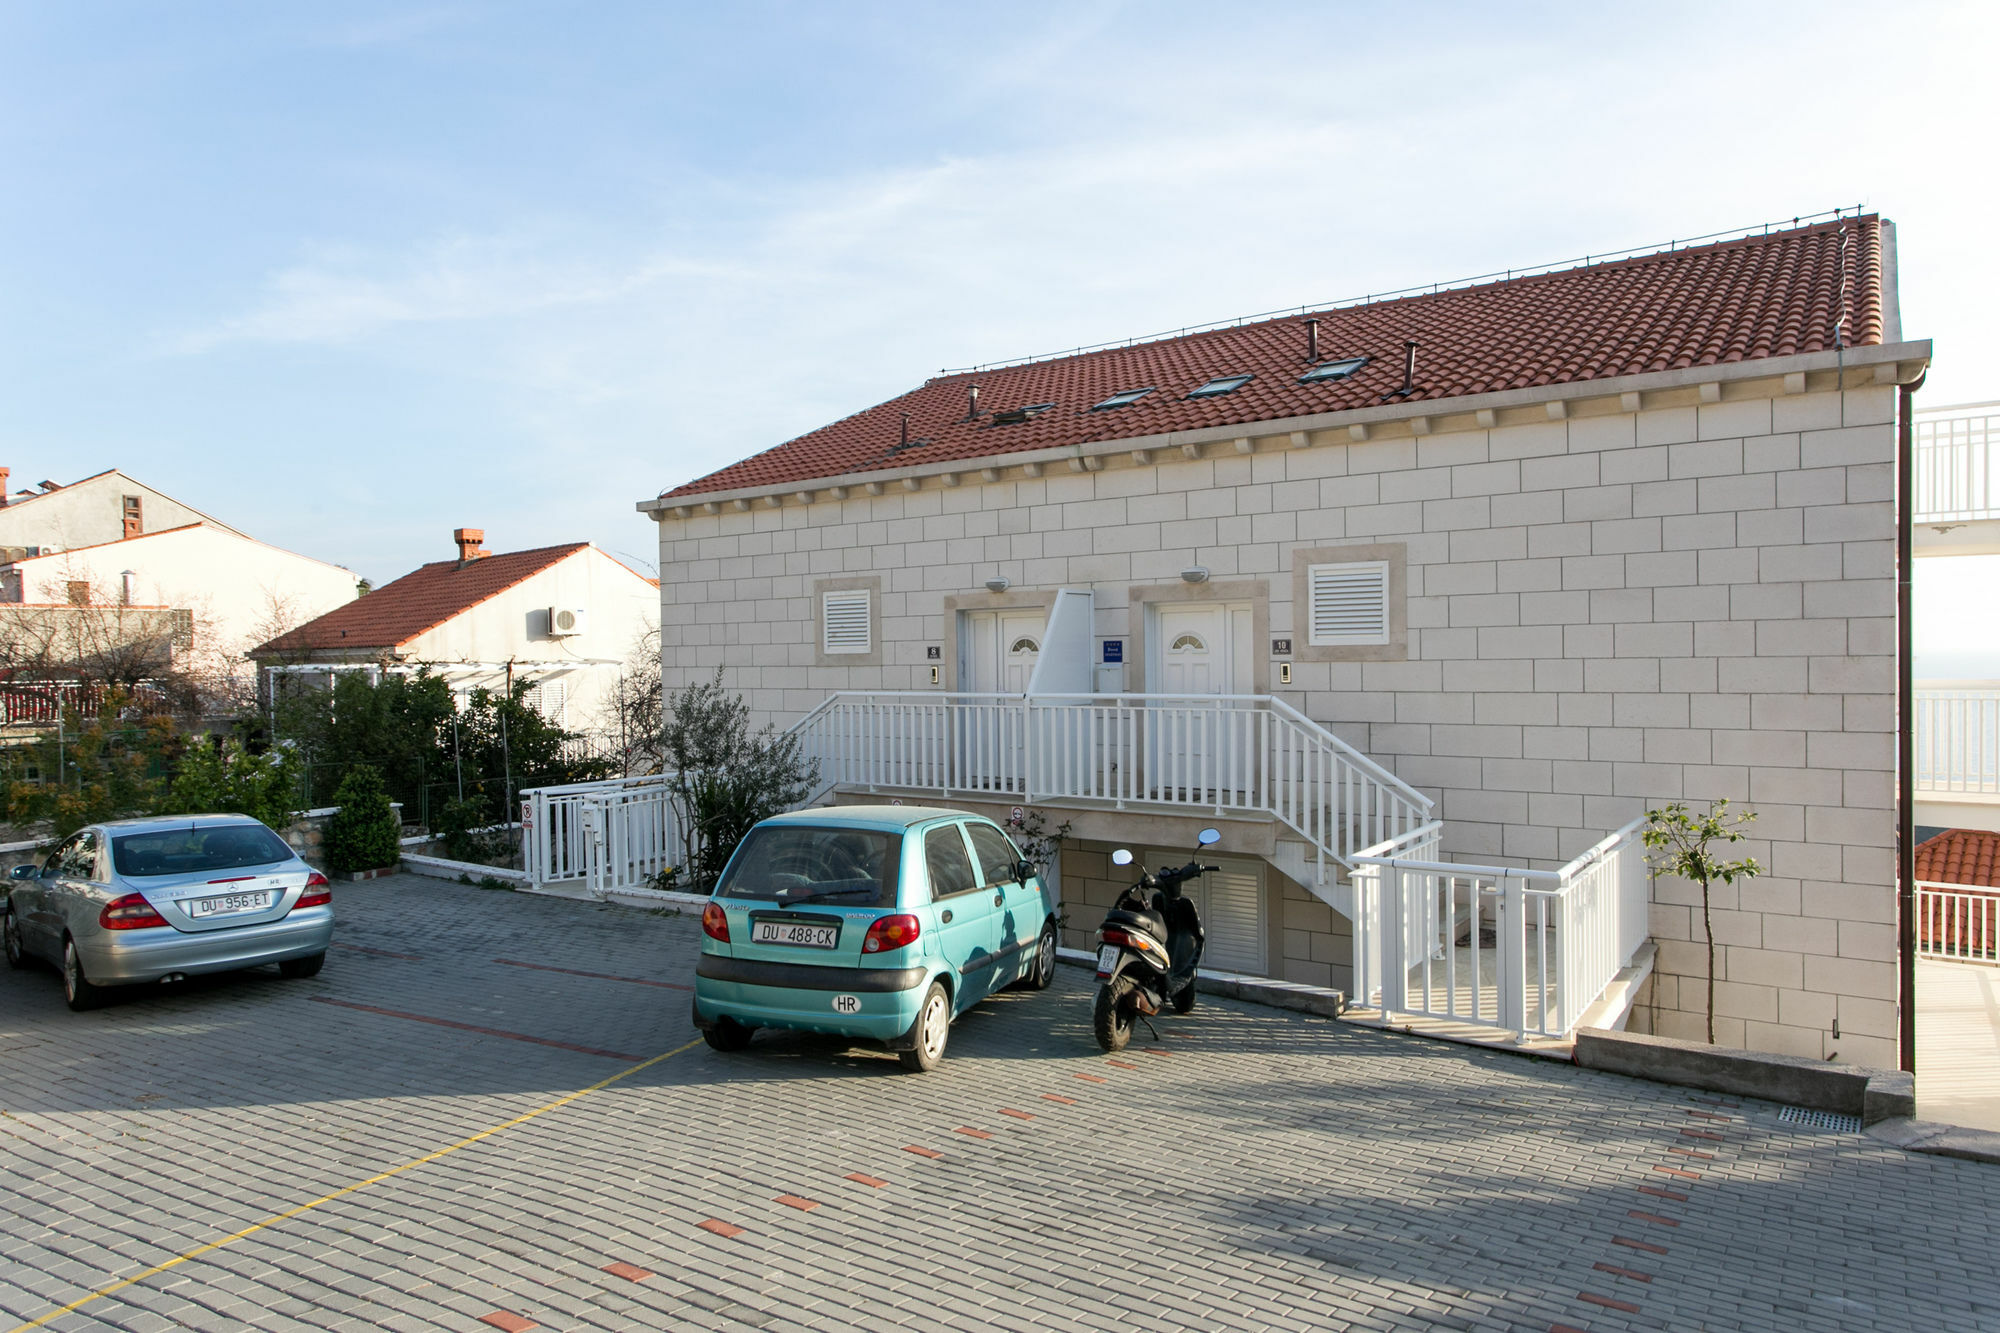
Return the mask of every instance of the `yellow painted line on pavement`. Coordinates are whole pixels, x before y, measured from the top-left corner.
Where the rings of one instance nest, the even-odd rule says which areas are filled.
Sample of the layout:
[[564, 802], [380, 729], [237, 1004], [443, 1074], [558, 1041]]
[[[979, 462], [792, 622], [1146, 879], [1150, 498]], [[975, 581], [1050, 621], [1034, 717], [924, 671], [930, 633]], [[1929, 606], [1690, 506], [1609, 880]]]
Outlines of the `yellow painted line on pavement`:
[[449, 1155], [499, 1133], [567, 1105], [701, 1044], [699, 1039], [630, 1066], [598, 1082], [522, 1114], [468, 1136], [439, 1149], [266, 1218], [240, 1230], [197, 1247], [102, 1288], [13, 1329], [11, 1333], [26, 1333], [96, 1301], [178, 1266], [353, 1193]]

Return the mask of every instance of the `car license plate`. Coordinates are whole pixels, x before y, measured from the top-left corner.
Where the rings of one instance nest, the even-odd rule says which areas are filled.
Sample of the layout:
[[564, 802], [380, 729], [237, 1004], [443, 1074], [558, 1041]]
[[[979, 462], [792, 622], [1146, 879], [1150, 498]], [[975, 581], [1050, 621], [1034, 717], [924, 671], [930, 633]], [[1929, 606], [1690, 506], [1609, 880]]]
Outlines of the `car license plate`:
[[1116, 963], [1119, 951], [1114, 945], [1104, 945], [1100, 949], [1097, 965], [1098, 974], [1109, 974], [1113, 969]]
[[837, 946], [840, 931], [838, 924], [828, 924], [758, 919], [753, 922], [752, 943], [831, 949]]
[[269, 906], [271, 899], [270, 890], [259, 890], [208, 897], [190, 900], [186, 905], [191, 916], [198, 919], [202, 918], [263, 910]]

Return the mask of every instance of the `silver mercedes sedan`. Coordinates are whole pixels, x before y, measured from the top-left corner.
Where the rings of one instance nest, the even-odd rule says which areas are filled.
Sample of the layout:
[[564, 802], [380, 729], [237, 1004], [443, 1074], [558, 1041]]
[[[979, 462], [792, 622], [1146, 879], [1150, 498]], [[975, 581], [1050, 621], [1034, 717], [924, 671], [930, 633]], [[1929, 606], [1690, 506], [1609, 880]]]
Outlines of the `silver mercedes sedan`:
[[110, 987], [178, 980], [190, 975], [275, 963], [286, 978], [311, 977], [321, 970], [334, 926], [330, 883], [302, 861], [275, 832], [244, 815], [201, 815], [122, 820], [85, 827], [62, 841], [40, 866], [19, 866], [5, 883], [10, 892], [0, 910], [0, 931], [9, 965], [25, 969], [38, 957], [59, 967], [69, 1008], [82, 1011], [103, 1002]]

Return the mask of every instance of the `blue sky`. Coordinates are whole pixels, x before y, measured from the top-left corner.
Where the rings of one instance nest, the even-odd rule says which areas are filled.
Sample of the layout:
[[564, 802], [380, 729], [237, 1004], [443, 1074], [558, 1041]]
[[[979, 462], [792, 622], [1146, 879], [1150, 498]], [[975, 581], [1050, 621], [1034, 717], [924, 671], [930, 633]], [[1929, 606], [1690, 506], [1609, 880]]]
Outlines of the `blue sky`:
[[494, 550], [584, 539], [647, 561], [655, 533], [633, 502], [961, 365], [1863, 203], [1899, 221], [1906, 330], [1939, 342], [1929, 403], [2000, 397], [1990, 159], [1995, 21], [1988, 6], [1815, 4], [1661, 6], [1064, 4], [993, 7], [866, 4], [22, 4], [0, 3], [0, 458], [19, 484], [119, 466], [265, 539], [386, 579], [450, 553], [449, 528], [483, 526]]

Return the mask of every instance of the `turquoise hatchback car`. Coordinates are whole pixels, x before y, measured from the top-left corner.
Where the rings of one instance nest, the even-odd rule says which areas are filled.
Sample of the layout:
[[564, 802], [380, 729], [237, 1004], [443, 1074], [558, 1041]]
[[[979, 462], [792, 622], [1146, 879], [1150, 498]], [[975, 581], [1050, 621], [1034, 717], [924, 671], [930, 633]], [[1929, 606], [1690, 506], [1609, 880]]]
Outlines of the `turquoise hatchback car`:
[[752, 828], [727, 865], [703, 913], [704, 942], [697, 966], [693, 1018], [710, 1046], [726, 1052], [743, 1049], [757, 1027], [788, 1028], [881, 1041], [912, 1071], [932, 1070], [943, 1057], [951, 1021], [1003, 986], [1045, 989], [1054, 978], [1058, 905], [1052, 893], [997, 823], [962, 811], [908, 806], [854, 806], [797, 811], [766, 820]]

